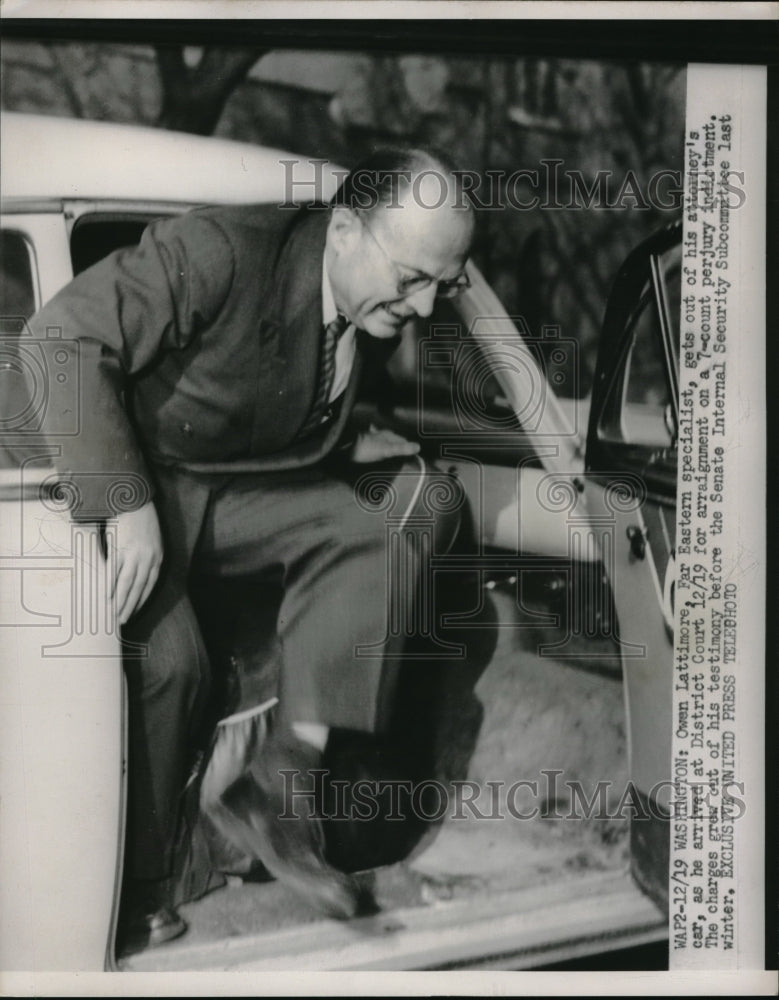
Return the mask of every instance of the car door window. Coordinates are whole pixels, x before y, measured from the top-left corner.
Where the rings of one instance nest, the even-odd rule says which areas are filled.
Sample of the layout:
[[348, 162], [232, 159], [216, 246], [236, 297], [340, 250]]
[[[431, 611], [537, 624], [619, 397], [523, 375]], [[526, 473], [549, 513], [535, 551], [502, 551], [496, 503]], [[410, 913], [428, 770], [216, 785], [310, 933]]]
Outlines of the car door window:
[[35, 288], [32, 251], [26, 239], [21, 233], [11, 230], [0, 230], [0, 322], [5, 330], [11, 324], [18, 325], [20, 319], [30, 317], [35, 310]]
[[[673, 445], [676, 433], [675, 402], [674, 397], [679, 365], [680, 268], [679, 253], [676, 249], [657, 259], [657, 268], [644, 290], [632, 322], [633, 330], [631, 344], [627, 353], [623, 378], [617, 384], [623, 392], [620, 410], [619, 435], [626, 443], [665, 448]], [[667, 342], [670, 348], [670, 358], [666, 352], [663, 321], [667, 322]]]
[[117, 249], [135, 245], [139, 242], [144, 229], [156, 216], [126, 212], [96, 212], [83, 215], [76, 220], [71, 233], [71, 255], [74, 274], [78, 274]]

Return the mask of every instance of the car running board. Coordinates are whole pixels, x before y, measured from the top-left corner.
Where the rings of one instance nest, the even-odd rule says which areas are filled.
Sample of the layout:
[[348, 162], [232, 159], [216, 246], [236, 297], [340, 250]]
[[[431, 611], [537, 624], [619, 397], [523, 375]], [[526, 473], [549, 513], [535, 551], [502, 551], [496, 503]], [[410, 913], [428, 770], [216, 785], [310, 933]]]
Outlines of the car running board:
[[122, 961], [119, 968], [129, 971], [225, 971], [422, 970], [456, 968], [524, 969], [663, 940], [667, 935], [667, 922], [656, 906], [638, 889], [628, 873], [609, 872], [522, 890], [493, 894], [488, 897], [440, 901], [426, 907], [401, 908], [344, 923], [330, 919], [282, 930], [189, 944], [185, 939]]

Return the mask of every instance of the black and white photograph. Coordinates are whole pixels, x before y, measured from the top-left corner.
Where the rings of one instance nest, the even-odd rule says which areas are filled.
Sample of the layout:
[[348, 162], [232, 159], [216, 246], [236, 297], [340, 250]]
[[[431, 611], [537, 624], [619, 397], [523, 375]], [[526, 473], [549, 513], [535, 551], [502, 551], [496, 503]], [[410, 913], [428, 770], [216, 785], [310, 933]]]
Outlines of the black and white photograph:
[[609, 981], [629, 992], [773, 993], [776, 988], [775, 860], [766, 848], [775, 770], [766, 769], [766, 723], [775, 694], [766, 639], [766, 385], [767, 207], [772, 179], [768, 121], [776, 115], [777, 4], [591, 4], [475, 3], [155, 3], [17, 1], [3, 6], [0, 101], [0, 994], [63, 995], [73, 981], [98, 991], [304, 993], [602, 992]]

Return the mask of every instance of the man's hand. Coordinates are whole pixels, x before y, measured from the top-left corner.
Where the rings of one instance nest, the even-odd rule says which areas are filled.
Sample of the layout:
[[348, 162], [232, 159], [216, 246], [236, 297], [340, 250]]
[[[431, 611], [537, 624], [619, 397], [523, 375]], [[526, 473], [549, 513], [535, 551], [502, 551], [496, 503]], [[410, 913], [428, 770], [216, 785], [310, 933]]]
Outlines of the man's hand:
[[358, 463], [378, 462], [392, 457], [413, 455], [419, 452], [421, 446], [416, 442], [409, 441], [389, 429], [380, 429], [371, 423], [369, 430], [359, 435], [352, 448], [350, 455], [352, 461]]
[[116, 572], [111, 593], [115, 598], [116, 613], [119, 624], [124, 625], [134, 613], [142, 607], [156, 583], [162, 561], [163, 547], [157, 514], [152, 502], [147, 502], [143, 507], [119, 514], [116, 520], [115, 547], [114, 551], [114, 532], [106, 532], [109, 559], [113, 555]]

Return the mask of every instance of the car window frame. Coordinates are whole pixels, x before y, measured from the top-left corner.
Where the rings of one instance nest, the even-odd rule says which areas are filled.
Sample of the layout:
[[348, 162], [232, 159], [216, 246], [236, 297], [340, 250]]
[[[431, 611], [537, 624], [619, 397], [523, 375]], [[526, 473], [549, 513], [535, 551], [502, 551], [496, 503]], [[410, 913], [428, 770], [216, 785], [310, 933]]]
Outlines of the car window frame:
[[[585, 462], [587, 471], [596, 481], [604, 482], [617, 471], [635, 472], [644, 478], [650, 495], [665, 505], [675, 505], [677, 456], [675, 436], [666, 444], [630, 441], [626, 436], [623, 421], [629, 361], [635, 338], [637, 320], [647, 305], [647, 295], [656, 300], [650, 308], [663, 309], [669, 324], [673, 323], [668, 304], [656, 299], [652, 260], [675, 250], [681, 243], [682, 229], [680, 220], [661, 228], [637, 247], [627, 258], [614, 281], [607, 305], [597, 363], [587, 437]], [[668, 363], [664, 360], [667, 378]]]

